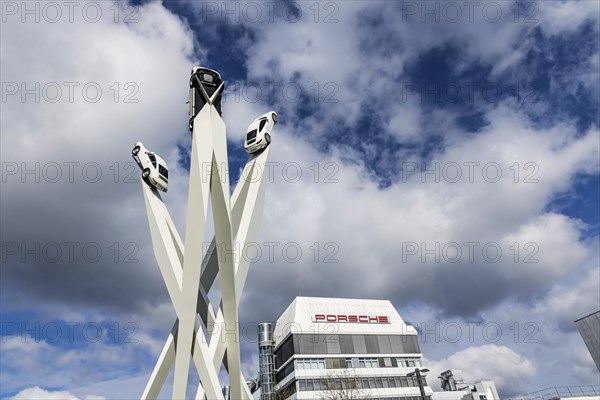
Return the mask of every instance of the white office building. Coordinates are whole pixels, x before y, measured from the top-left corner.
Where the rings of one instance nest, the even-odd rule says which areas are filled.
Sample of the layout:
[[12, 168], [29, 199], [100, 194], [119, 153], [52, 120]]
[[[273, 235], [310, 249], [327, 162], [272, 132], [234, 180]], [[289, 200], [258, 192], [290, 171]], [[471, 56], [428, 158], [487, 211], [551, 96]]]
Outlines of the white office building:
[[420, 400], [423, 395], [430, 400], [432, 391], [427, 382], [426, 372], [422, 372], [421, 389], [414, 369], [421, 369], [421, 355], [416, 330], [405, 323], [389, 301], [297, 297], [277, 321], [274, 333], [275, 347], [276, 389], [279, 398], [290, 399], [353, 398], [367, 399]]

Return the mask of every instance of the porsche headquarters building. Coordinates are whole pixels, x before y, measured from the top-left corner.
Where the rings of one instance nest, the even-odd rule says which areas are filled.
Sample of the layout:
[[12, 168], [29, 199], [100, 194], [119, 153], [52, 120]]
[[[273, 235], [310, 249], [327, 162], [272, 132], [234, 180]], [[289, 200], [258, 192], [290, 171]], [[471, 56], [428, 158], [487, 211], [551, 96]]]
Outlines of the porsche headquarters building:
[[277, 398], [294, 399], [305, 399], [328, 398], [327, 392], [345, 393], [353, 398], [420, 400], [423, 392], [428, 400], [433, 392], [428, 385], [425, 377], [421, 378], [421, 389], [414, 370], [421, 367], [421, 356], [416, 330], [405, 323], [389, 301], [297, 297], [279, 318], [273, 332], [275, 382], [274, 391], [278, 394]]

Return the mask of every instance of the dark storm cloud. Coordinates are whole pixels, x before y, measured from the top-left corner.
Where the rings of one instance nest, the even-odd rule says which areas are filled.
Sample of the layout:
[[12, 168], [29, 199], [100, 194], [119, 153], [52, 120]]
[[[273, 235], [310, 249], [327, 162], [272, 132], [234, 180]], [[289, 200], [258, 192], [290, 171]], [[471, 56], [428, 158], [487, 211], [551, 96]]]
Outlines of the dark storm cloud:
[[[33, 302], [60, 302], [73, 305], [78, 304], [96, 308], [124, 311], [138, 311], [141, 305], [147, 303], [159, 303], [166, 300], [165, 291], [151, 250], [143, 201], [138, 183], [93, 183], [81, 182], [74, 184], [24, 183], [15, 182], [3, 186], [2, 203], [2, 294], [7, 301], [2, 306], [6, 308], [27, 308]], [[121, 215], [117, 220], [113, 215]]]

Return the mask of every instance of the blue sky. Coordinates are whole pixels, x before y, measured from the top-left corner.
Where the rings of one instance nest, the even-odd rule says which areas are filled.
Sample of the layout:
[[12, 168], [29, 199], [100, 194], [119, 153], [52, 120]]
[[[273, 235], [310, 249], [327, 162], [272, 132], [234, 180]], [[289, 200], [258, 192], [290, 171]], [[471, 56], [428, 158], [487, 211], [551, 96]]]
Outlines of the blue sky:
[[[278, 251], [274, 260], [260, 259], [252, 266], [240, 308], [241, 324], [275, 320], [296, 295], [391, 299], [401, 315], [421, 332], [458, 325], [464, 328], [461, 340], [421, 340], [426, 366], [435, 372], [451, 368], [463, 369], [469, 379], [494, 378], [503, 398], [549, 386], [597, 384], [599, 375], [573, 323], [578, 314], [600, 306], [599, 237], [600, 233], [599, 132], [600, 61], [598, 4], [592, 1], [484, 2], [471, 9], [458, 3], [458, 9], [443, 2], [327, 2], [242, 3], [145, 1], [119, 4], [118, 12], [108, 3], [80, 3], [71, 22], [64, 7], [58, 22], [42, 3], [33, 3], [40, 17], [25, 13], [19, 4], [3, 5], [2, 43], [2, 236], [0, 397], [43, 397], [52, 392], [83, 399], [139, 397], [175, 316], [153, 256], [141, 192], [130, 165], [129, 148], [140, 139], [170, 163], [171, 186], [165, 200], [181, 233], [184, 227], [190, 140], [187, 124], [187, 80], [193, 64], [218, 69], [227, 83], [223, 116], [227, 126], [231, 182], [235, 182], [247, 157], [242, 144], [246, 126], [257, 116], [274, 109], [280, 117], [272, 145], [273, 175], [268, 186], [259, 243], [298, 244], [304, 257], [293, 263]], [[241, 343], [243, 368], [249, 378], [256, 374], [256, 343], [249, 338]], [[493, 262], [481, 248], [500, 247], [503, 255]], [[97, 102], [80, 89], [90, 86], [102, 88]], [[491, 341], [486, 329], [496, 323], [504, 334]], [[447, 252], [456, 242], [463, 253], [456, 262]], [[97, 21], [80, 10], [100, 9]], [[476, 323], [473, 341], [466, 336], [469, 323]], [[472, 260], [465, 242], [478, 244]], [[425, 251], [439, 246], [438, 259]], [[312, 249], [315, 242], [321, 250], [317, 258]], [[70, 102], [68, 84], [76, 86]], [[290, 177], [299, 169], [303, 175], [297, 180]]]

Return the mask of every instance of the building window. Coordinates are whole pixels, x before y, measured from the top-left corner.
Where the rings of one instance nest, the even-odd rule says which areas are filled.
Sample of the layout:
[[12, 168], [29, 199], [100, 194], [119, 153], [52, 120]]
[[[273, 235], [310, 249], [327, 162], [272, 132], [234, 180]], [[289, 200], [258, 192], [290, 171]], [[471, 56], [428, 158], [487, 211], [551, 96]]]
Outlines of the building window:
[[297, 369], [324, 369], [326, 368], [325, 359], [297, 359], [296, 361]]
[[345, 360], [345, 364], [346, 368], [352, 368], [352, 360], [351, 358], [348, 358]]
[[[294, 371], [294, 362], [290, 362], [284, 367], [279, 369], [276, 373], [276, 383], [282, 382], [285, 377], [286, 377]], [[300, 368], [300, 364], [298, 362], [298, 368]]]
[[[400, 377], [391, 377], [354, 378], [326, 378], [304, 379], [298, 380], [298, 391], [321, 391], [351, 389], [355, 388], [360, 389], [368, 389], [387, 388], [402, 387], [417, 386], [416, 384], [412, 385], [400, 385], [401, 382], [406, 383], [406, 380], [402, 381], [397, 379]], [[390, 398], [396, 400], [420, 400], [420, 397], [410, 396], [406, 397], [396, 397]], [[294, 383], [290, 383], [286, 388], [295, 387]], [[480, 400], [487, 400], [484, 396], [480, 396]], [[425, 398], [431, 400], [430, 395]], [[281, 392], [286, 389], [280, 389]], [[293, 392], [288, 394], [290, 396]]]
[[396, 361], [398, 367], [408, 367], [412, 368], [421, 366], [420, 360], [417, 358], [397, 358]]
[[371, 378], [373, 377], [367, 379], [369, 379], [369, 384], [371, 388], [376, 388], [376, 385], [375, 378]]
[[274, 367], [279, 368], [290, 358], [298, 351], [294, 347], [294, 338], [292, 334], [280, 345], [278, 347], [275, 351], [275, 356], [276, 354], [275, 360], [276, 364]]
[[359, 358], [359, 368], [377, 368], [380, 366], [379, 362], [377, 358]]

